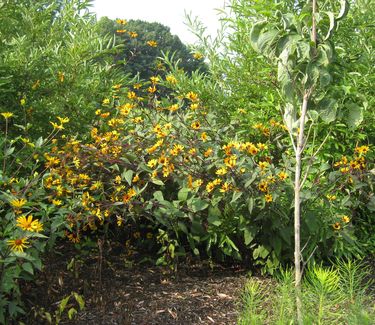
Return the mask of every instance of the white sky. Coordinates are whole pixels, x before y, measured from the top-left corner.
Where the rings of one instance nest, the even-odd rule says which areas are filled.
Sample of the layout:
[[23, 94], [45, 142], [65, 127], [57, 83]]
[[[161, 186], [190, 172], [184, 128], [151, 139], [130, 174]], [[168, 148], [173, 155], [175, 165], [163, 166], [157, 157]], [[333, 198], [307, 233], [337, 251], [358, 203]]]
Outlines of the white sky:
[[158, 22], [171, 28], [171, 34], [177, 34], [185, 44], [189, 44], [194, 43], [195, 37], [188, 29], [188, 27], [184, 24], [185, 20], [184, 12], [192, 13], [192, 17], [198, 17], [204, 24], [207, 28], [207, 34], [216, 35], [216, 31], [219, 27], [219, 18], [218, 13], [215, 9], [224, 7], [225, 0], [94, 0], [91, 11], [95, 12], [98, 18], [106, 16], [112, 19], [120, 18], [129, 20], [132, 19], [139, 19], [150, 22]]

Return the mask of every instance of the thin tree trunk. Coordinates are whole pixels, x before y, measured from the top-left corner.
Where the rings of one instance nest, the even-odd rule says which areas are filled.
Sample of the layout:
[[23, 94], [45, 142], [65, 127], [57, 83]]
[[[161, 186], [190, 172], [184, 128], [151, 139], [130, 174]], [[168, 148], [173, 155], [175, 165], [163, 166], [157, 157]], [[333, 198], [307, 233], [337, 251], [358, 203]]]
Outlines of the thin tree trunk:
[[296, 299], [296, 303], [297, 319], [299, 325], [303, 323], [302, 311], [301, 294], [301, 280], [302, 276], [301, 263], [301, 255], [300, 232], [301, 208], [300, 196], [301, 188], [301, 180], [302, 160], [302, 156], [304, 144], [304, 131], [306, 115], [310, 91], [305, 91], [302, 104], [301, 111], [299, 127], [297, 138], [296, 150], [295, 154], [296, 160], [295, 172], [294, 197], [294, 224], [295, 246], [294, 254], [295, 270], [295, 279]]

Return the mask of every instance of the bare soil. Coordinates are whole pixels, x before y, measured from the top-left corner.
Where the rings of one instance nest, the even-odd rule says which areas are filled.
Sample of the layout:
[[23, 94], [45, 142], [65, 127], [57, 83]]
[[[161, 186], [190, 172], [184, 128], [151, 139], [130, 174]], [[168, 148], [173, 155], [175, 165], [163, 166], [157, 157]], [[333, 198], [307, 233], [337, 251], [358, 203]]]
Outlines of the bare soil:
[[61, 300], [72, 292], [76, 292], [84, 297], [86, 307], [76, 315], [72, 321], [67, 318], [67, 310], [73, 307], [79, 310], [77, 303], [72, 298], [64, 312], [63, 320], [59, 324], [78, 324], [102, 325], [111, 324], [128, 325], [211, 324], [235, 324], [240, 310], [240, 296], [247, 278], [248, 271], [240, 266], [223, 267], [218, 265], [211, 267], [206, 263], [193, 264], [180, 266], [177, 271], [173, 271], [166, 267], [142, 266], [130, 263], [120, 254], [109, 254], [100, 257], [90, 253], [86, 258], [74, 259], [79, 261], [71, 264], [68, 271], [67, 266], [74, 256], [70, 251], [61, 256], [50, 256], [42, 273], [38, 277], [36, 285], [25, 284], [23, 290], [28, 312], [24, 320], [26, 325], [43, 324], [42, 316], [42, 310], [47, 311], [53, 315], [58, 308]]

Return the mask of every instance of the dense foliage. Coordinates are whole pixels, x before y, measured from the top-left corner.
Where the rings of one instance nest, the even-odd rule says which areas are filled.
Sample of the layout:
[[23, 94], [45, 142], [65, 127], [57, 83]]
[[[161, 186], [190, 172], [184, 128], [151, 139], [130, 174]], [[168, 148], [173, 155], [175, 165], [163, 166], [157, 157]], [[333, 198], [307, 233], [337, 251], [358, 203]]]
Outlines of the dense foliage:
[[[0, 29], [2, 45], [0, 49], [0, 126], [3, 131], [0, 137], [0, 234], [0, 324], [22, 313], [20, 280], [32, 280], [35, 273], [42, 268], [42, 254], [58, 240], [73, 242], [79, 249], [86, 241], [121, 240], [130, 258], [142, 248], [158, 254], [155, 263], [173, 266], [186, 257], [209, 258], [218, 261], [242, 260], [246, 264], [260, 266], [263, 272], [271, 273], [293, 260], [294, 160], [291, 138], [299, 133], [290, 116], [298, 118], [296, 113], [280, 114], [280, 110], [293, 106], [299, 100], [284, 95], [298, 91], [290, 85], [303, 79], [299, 71], [307, 71], [310, 52], [304, 45], [306, 40], [296, 35], [308, 15], [303, 3], [287, 2], [272, 4], [268, 1], [232, 1], [232, 15], [226, 18], [222, 35], [210, 42], [197, 22], [193, 22], [202, 41], [189, 51], [161, 25], [120, 19], [115, 22], [105, 19], [97, 23], [87, 9], [88, 2], [76, 1], [2, 1]], [[374, 43], [365, 19], [360, 18], [361, 2], [355, 2], [330, 45], [322, 42], [316, 79], [305, 81], [319, 84], [319, 90], [312, 100], [307, 122], [308, 133], [303, 183], [301, 235], [304, 261], [326, 261], [332, 257], [361, 258], [374, 252], [374, 214], [375, 210], [373, 132], [373, 89], [369, 86], [373, 76], [371, 61]], [[295, 80], [290, 80], [282, 73], [277, 50], [283, 39], [295, 41], [289, 64], [294, 65]], [[330, 18], [319, 20], [319, 34], [331, 32]], [[158, 60], [159, 67], [154, 70], [155, 58], [162, 56], [161, 49], [175, 53]], [[196, 67], [204, 67], [203, 58], [207, 60], [209, 71], [191, 71]], [[269, 22], [256, 31], [259, 21]], [[361, 45], [366, 46], [359, 56], [357, 50]]]

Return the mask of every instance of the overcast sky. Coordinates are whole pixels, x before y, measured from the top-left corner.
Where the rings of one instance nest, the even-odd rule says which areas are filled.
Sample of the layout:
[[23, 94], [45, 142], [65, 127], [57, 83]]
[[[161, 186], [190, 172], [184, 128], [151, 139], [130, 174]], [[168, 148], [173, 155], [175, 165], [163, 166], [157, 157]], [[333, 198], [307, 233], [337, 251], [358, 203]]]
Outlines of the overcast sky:
[[184, 23], [185, 19], [184, 11], [191, 12], [193, 17], [197, 16], [204, 24], [207, 28], [207, 32], [214, 36], [219, 26], [219, 17], [216, 8], [223, 8], [225, 0], [136, 0], [94, 0], [92, 10], [96, 13], [98, 17], [106, 16], [112, 19], [119, 18], [128, 19], [139, 19], [151, 22], [159, 22], [171, 28], [171, 33], [179, 36], [184, 43], [194, 43], [195, 37], [188, 31], [188, 27]]

